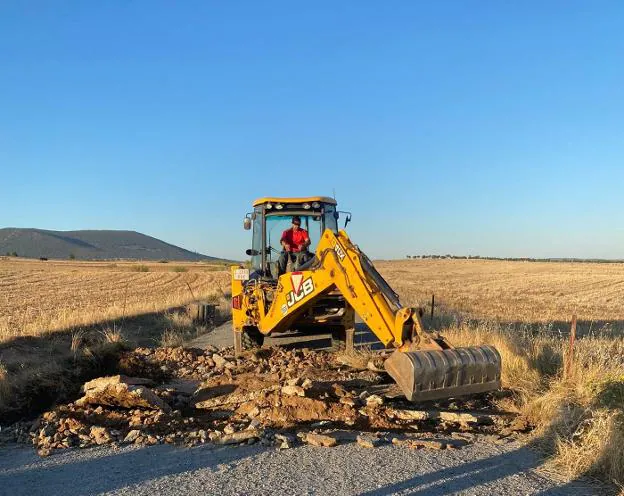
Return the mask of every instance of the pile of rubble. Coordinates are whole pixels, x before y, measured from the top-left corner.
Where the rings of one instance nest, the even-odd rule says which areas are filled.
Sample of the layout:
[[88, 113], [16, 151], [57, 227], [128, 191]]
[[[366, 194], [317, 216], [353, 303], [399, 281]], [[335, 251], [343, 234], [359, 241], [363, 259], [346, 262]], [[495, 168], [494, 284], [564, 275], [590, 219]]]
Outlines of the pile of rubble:
[[190, 446], [206, 443], [221, 445], [258, 443], [285, 449], [301, 443], [329, 447], [345, 442], [356, 442], [364, 448], [373, 448], [385, 442], [415, 448], [458, 448], [474, 439], [476, 434], [485, 435], [499, 443], [528, 427], [512, 415], [494, 411], [488, 397], [428, 405], [427, 410], [414, 410], [415, 405], [406, 402], [380, 367], [383, 357], [377, 354], [355, 366], [343, 357], [324, 352], [275, 348], [256, 350], [236, 359], [232, 350], [168, 348], [151, 349], [139, 348], [122, 356], [119, 365], [120, 375], [95, 379], [83, 385], [84, 396], [73, 403], [60, 406], [44, 414], [31, 426], [29, 434], [40, 455], [45, 456], [58, 449], [108, 444], [152, 445], [165, 443]]

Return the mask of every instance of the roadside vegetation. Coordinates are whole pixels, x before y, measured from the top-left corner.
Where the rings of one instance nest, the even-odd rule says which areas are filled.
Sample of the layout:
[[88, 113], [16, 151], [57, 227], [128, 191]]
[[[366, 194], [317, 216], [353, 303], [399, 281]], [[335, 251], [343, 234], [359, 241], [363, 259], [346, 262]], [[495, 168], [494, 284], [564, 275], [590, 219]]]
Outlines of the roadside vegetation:
[[504, 387], [514, 392], [511, 398], [503, 399], [504, 407], [519, 412], [534, 428], [532, 436], [537, 447], [549, 456], [549, 466], [570, 479], [583, 475], [599, 476], [622, 486], [624, 482], [624, 338], [607, 333], [599, 333], [576, 340], [570, 357], [568, 339], [547, 333], [522, 333], [485, 323], [467, 323], [447, 330], [443, 333], [457, 346], [485, 343], [495, 345], [501, 354], [503, 366], [502, 377]]
[[[503, 366], [502, 375], [503, 385], [512, 395], [501, 399], [501, 407], [520, 413], [533, 428], [530, 442], [548, 457], [547, 467], [571, 480], [581, 475], [597, 476], [624, 487], [624, 311], [621, 304], [624, 298], [624, 264], [514, 262], [477, 260], [411, 260], [392, 262], [377, 262], [377, 266], [406, 304], [423, 308], [425, 326], [441, 331], [456, 347], [491, 343], [501, 352]], [[573, 314], [578, 318], [577, 335], [571, 358], [569, 354], [569, 335]], [[434, 317], [430, 316], [431, 294], [435, 294]]]

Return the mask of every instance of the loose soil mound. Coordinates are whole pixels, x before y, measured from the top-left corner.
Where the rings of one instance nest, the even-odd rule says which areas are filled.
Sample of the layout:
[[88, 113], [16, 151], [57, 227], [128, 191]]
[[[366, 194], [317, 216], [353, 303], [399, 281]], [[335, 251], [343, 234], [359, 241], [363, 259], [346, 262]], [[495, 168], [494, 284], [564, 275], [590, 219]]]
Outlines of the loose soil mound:
[[[150, 349], [139, 348], [121, 355], [118, 368], [123, 375], [99, 380], [85, 385], [86, 397], [47, 412], [33, 423], [15, 426], [11, 432], [22, 441], [32, 440], [41, 455], [47, 455], [56, 449], [112, 443], [156, 444], [165, 443], [191, 445], [209, 442], [220, 444], [262, 443], [287, 448], [297, 443], [298, 438], [311, 444], [330, 446], [336, 444], [309, 433], [333, 437], [338, 442], [345, 439], [356, 440], [358, 432], [367, 431], [369, 437], [360, 439], [361, 446], [372, 447], [383, 441], [399, 443], [406, 439], [426, 441], [445, 436], [445, 441], [402, 443], [414, 448], [432, 448], [459, 447], [477, 434], [489, 435], [496, 441], [508, 439], [527, 427], [510, 414], [496, 410], [492, 395], [419, 405], [409, 404], [398, 392], [388, 376], [377, 368], [382, 357], [376, 355], [369, 368], [356, 368], [344, 364], [345, 360], [330, 353], [306, 350], [262, 349], [235, 358], [232, 350], [169, 348]], [[147, 390], [148, 380], [157, 385]]]

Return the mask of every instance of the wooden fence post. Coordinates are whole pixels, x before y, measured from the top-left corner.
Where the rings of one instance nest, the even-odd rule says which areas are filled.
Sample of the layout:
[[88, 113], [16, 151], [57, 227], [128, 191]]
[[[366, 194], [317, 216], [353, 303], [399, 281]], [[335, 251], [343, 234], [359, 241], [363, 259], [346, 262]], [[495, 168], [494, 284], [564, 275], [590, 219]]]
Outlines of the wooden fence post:
[[573, 315], [571, 325], [570, 331], [568, 351], [564, 370], [564, 374], [565, 378], [569, 378], [572, 372], [573, 365], [574, 359], [574, 349], [576, 334], [577, 320], [576, 315]]
[[434, 312], [435, 302], [435, 296], [436, 295], [432, 294], [431, 303], [431, 312], [430, 316], [432, 321], [433, 321]]

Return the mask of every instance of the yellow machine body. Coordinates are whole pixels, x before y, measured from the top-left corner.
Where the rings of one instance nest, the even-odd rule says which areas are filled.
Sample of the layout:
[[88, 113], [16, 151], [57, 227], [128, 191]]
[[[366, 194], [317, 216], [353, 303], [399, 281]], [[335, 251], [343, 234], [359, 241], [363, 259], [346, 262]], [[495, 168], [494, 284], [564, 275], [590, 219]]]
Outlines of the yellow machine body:
[[[319, 238], [313, 259], [304, 269], [285, 273], [276, 278], [269, 269], [264, 270], [267, 255], [273, 248], [269, 247], [251, 252], [263, 261], [261, 276], [251, 277], [248, 269], [241, 266], [232, 266], [232, 312], [235, 348], [240, 352], [247, 337], [253, 342], [260, 345], [264, 336], [300, 328], [314, 328], [317, 334], [325, 328], [344, 341], [347, 348], [353, 344], [354, 316], [356, 312], [384, 346], [398, 350], [385, 361], [385, 368], [411, 401], [421, 401], [489, 391], [500, 387], [501, 358], [495, 348], [488, 346], [453, 348], [441, 335], [425, 330], [417, 309], [402, 306], [397, 295], [374, 267], [372, 263], [350, 239], [344, 230], [339, 230], [330, 220]], [[335, 200], [324, 197], [302, 198], [264, 198], [254, 202], [255, 215], [286, 216], [299, 215], [301, 204], [312, 211], [312, 204], [319, 207], [311, 215], [323, 218], [326, 206], [334, 213]], [[254, 215], [254, 221], [264, 229], [266, 218], [259, 219]], [[279, 205], [283, 208], [279, 212], [274, 208]], [[268, 204], [270, 213], [264, 209]]]

